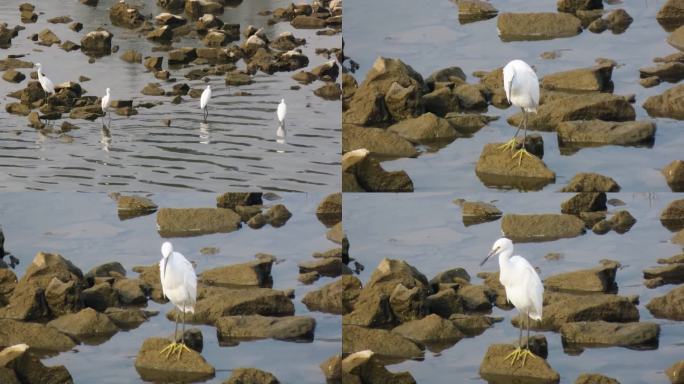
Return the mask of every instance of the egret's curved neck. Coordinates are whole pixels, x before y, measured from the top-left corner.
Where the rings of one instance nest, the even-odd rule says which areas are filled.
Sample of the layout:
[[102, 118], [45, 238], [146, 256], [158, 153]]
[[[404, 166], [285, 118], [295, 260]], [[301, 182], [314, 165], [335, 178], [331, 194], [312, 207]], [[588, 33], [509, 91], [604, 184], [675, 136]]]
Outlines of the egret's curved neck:
[[44, 77], [43, 76], [42, 71], [40, 67], [38, 67], [37, 70], [37, 76], [40, 78]]
[[506, 269], [504, 266], [508, 264], [513, 253], [513, 249], [503, 249], [499, 254], [499, 260], [500, 270], [502, 271]]

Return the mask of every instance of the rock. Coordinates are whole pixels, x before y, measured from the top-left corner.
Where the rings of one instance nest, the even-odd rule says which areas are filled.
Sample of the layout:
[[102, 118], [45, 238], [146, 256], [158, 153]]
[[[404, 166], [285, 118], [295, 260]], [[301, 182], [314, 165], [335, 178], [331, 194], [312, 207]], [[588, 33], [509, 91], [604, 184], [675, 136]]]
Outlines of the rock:
[[673, 192], [684, 192], [684, 160], [675, 160], [660, 170], [665, 178], [668, 185]]
[[541, 40], [575, 36], [581, 32], [581, 20], [571, 14], [563, 13], [513, 13], [505, 12], [500, 14], [497, 20], [497, 27], [500, 38], [504, 41], [529, 40]]
[[322, 363], [319, 366], [325, 377], [327, 382], [341, 382], [342, 377], [341, 364], [342, 359], [340, 354], [332, 356]]
[[522, 189], [541, 189], [546, 185], [555, 181], [555, 173], [550, 170], [542, 160], [535, 156], [529, 156], [522, 159], [522, 162], [516, 158], [512, 158], [510, 151], [502, 150], [500, 147], [503, 143], [490, 143], [485, 145], [481, 153], [475, 168], [477, 175], [483, 183], [487, 185], [500, 186], [513, 186]]
[[461, 24], [465, 24], [478, 21], [485, 20], [495, 17], [498, 13], [498, 10], [489, 3], [481, 0], [458, 0], [459, 14], [458, 19]]
[[343, 183], [343, 192], [363, 191], [372, 192], [413, 192], [413, 185], [412, 181], [405, 171], [386, 172], [380, 165], [378, 161], [369, 157], [369, 151], [365, 149], [358, 149], [345, 154], [342, 159]]
[[61, 40], [49, 29], [44, 29], [38, 34], [39, 44], [44, 45], [49, 47], [53, 44], [60, 44]]
[[153, 30], [147, 33], [146, 38], [154, 42], [167, 43], [173, 39], [173, 31], [170, 26], [164, 25]]
[[487, 351], [480, 366], [479, 373], [483, 379], [492, 382], [498, 382], [501, 380], [506, 380], [523, 382], [546, 383], [557, 383], [561, 380], [558, 373], [550, 367], [546, 360], [539, 358], [527, 359], [525, 365], [513, 366], [503, 359], [515, 349], [515, 346], [508, 344], [494, 344], [489, 346]]
[[99, 28], [98, 30], [87, 33], [85, 37], [82, 38], [81, 43], [81, 49], [86, 55], [97, 56], [109, 55], [112, 50], [111, 42], [113, 35], [107, 31]]
[[598, 0], [557, 0], [557, 8], [559, 12], [575, 13], [581, 10], [590, 10], [603, 9], [603, 5], [602, 1]]
[[39, 130], [45, 128], [46, 124], [42, 122], [38, 113], [39, 112], [31, 111], [28, 116], [29, 126], [30, 126]]
[[330, 78], [334, 83], [339, 75], [339, 67], [335, 61], [329, 61], [313, 68], [312, 67], [311, 73], [319, 79]]
[[470, 277], [466, 270], [462, 268], [457, 267], [439, 273], [429, 281], [430, 286], [433, 291], [439, 291], [439, 284], [459, 284], [463, 282], [470, 282]]
[[254, 368], [238, 368], [233, 370], [231, 376], [222, 384], [278, 384], [280, 383], [276, 377], [271, 373]]
[[410, 289], [406, 288], [403, 284], [400, 283], [396, 285], [389, 298], [389, 304], [395, 319], [400, 323], [406, 322], [422, 318], [428, 313], [428, 309], [426, 299], [426, 292], [421, 288], [423, 287], [415, 286]]
[[342, 221], [342, 194], [338, 192], [338, 193], [329, 194], [320, 202], [316, 210], [316, 215], [319, 221], [321, 221], [327, 228]]
[[672, 237], [671, 242], [676, 243], [674, 244], [684, 245], [684, 229], [683, 229], [678, 232]]
[[653, 298], [646, 306], [653, 316], [657, 318], [662, 318], [674, 320], [684, 320], [684, 286], [678, 286], [673, 289], [664, 295]]
[[231, 72], [226, 75], [225, 80], [226, 85], [239, 86], [252, 84], [253, 82], [252, 78], [246, 73], [235, 72]]
[[583, 212], [607, 211], [606, 202], [607, 198], [605, 192], [580, 192], [561, 204], [561, 213], [578, 215]]
[[671, 231], [677, 231], [684, 228], [684, 199], [680, 199], [671, 201], [663, 210], [660, 215], [660, 220], [663, 226], [664, 226]]
[[600, 92], [612, 90], [613, 86], [611, 78], [614, 65], [596, 65], [592, 67], [577, 69], [549, 74], [544, 76], [540, 85], [545, 89], [561, 91], [591, 91]]
[[498, 119], [498, 116], [489, 116], [477, 114], [446, 113], [445, 118], [456, 131], [464, 135], [473, 135], [490, 122]]
[[492, 307], [490, 297], [496, 295], [488, 287], [477, 285], [463, 285], [458, 287], [457, 294], [462, 299], [464, 308], [465, 311], [484, 312], [490, 311]]
[[143, 64], [144, 64], [145, 68], [146, 68], [151, 71], [159, 71], [162, 69], [163, 57], [146, 57]]
[[342, 344], [342, 349], [343, 353], [352, 353], [366, 350], [370, 350], [382, 357], [402, 359], [415, 359], [422, 358], [424, 353], [421, 347], [408, 339], [396, 333], [382, 329], [371, 329], [353, 325], [342, 325], [342, 332], [343, 337]]
[[158, 207], [153, 201], [145, 197], [134, 195], [127, 196], [123, 195], [117, 198], [117, 209], [119, 218], [122, 220], [149, 214], [155, 212]]
[[290, 23], [294, 28], [301, 29], [318, 29], [325, 28], [326, 24], [325, 20], [316, 17], [303, 15], [299, 15], [292, 19]]
[[357, 300], [354, 304], [354, 310], [343, 316], [342, 325], [352, 325], [375, 328], [395, 325], [397, 322], [391, 308], [388, 295], [382, 294], [368, 295]]
[[502, 222], [502, 230], [505, 236], [516, 242], [531, 242], [550, 241], [565, 238], [570, 238], [578, 236], [585, 233], [584, 222], [575, 216], [564, 214], [527, 214], [523, 215], [515, 214], [504, 214]]
[[332, 100], [330, 101], [340, 100], [342, 92], [339, 84], [333, 83], [328, 83], [314, 90], [314, 94], [326, 100]]
[[347, 383], [382, 383], [405, 384], [416, 384], [415, 379], [407, 372], [394, 373], [389, 371], [381, 364], [373, 351], [369, 350], [364, 350], [348, 355], [341, 363], [341, 370], [342, 382]]
[[680, 360], [680, 361], [671, 366], [667, 368], [666, 373], [672, 384], [680, 384], [684, 383], [684, 360]]
[[399, 334], [417, 343], [424, 344], [432, 344], [449, 343], [453, 344], [464, 337], [460, 330], [450, 321], [444, 319], [437, 315], [432, 314], [420, 319], [406, 322], [392, 329], [392, 332]]
[[613, 230], [620, 234], [623, 234], [630, 230], [637, 220], [626, 210], [620, 210], [611, 217], [609, 221]]
[[341, 274], [352, 274], [351, 270], [343, 263], [341, 259], [335, 258], [327, 258], [323, 259], [317, 259], [310, 261], [306, 261], [298, 263], [300, 273], [317, 272], [321, 275], [326, 276], [335, 277]]
[[325, 285], [319, 289], [307, 293], [302, 300], [302, 301], [310, 311], [317, 311], [336, 314], [345, 314], [349, 313], [353, 310], [354, 304], [360, 293], [361, 289], [361, 281], [353, 275], [344, 275], [331, 283]]
[[[461, 111], [461, 106], [459, 100], [459, 95], [457, 95], [448, 87], [442, 87], [422, 96], [421, 101], [426, 112], [430, 112], [440, 117], [444, 117], [449, 114]], [[463, 91], [460, 95], [462, 97], [468, 97]]]
[[228, 316], [219, 318], [216, 322], [217, 334], [220, 342], [229, 342], [239, 341], [243, 339], [249, 340], [270, 338], [278, 340], [295, 341], [313, 341], [315, 327], [316, 323], [314, 319], [310, 317], [300, 316], [276, 317], [267, 317], [256, 315], [250, 316]]
[[118, 279], [113, 285], [113, 289], [118, 293], [119, 302], [125, 305], [131, 305], [146, 304], [147, 298], [143, 289], [144, 284], [142, 280], [136, 279]]
[[314, 271], [312, 272], [300, 273], [298, 276], [297, 280], [303, 284], [308, 285], [312, 284], [316, 281], [320, 279], [321, 275], [318, 272]]
[[76, 32], [80, 32], [82, 30], [83, 26], [83, 24], [79, 22], [73, 22], [68, 26], [69, 28], [70, 29]]
[[[0, 268], [0, 305], [4, 306], [8, 304], [14, 290], [17, 284], [17, 278], [15, 274], [9, 268], [5, 267], [6, 268]], [[0, 253], [4, 253], [3, 246], [3, 235], [0, 229]]]
[[25, 116], [29, 115], [31, 111], [29, 106], [21, 103], [15, 102], [13, 103], [8, 103], [5, 108], [7, 112], [12, 114]]
[[77, 345], [71, 339], [54, 328], [38, 323], [24, 322], [8, 319], [0, 319], [0, 345], [9, 346], [21, 343], [25, 343], [31, 348], [44, 351], [61, 352], [69, 351]]
[[77, 313], [67, 314], [49, 322], [47, 325], [54, 328], [67, 335], [80, 340], [86, 340], [98, 338], [108, 338], [118, 331], [118, 329], [107, 315], [98, 312], [91, 308], [86, 308]]
[[452, 141], [459, 136], [457, 131], [452, 128], [448, 121], [429, 112], [416, 118], [406, 119], [389, 127], [387, 131], [396, 133], [400, 136], [414, 143], [447, 142]]
[[568, 121], [560, 123], [557, 127], [559, 144], [563, 146], [575, 147], [605, 145], [629, 145], [652, 144], [655, 138], [656, 126], [653, 122], [647, 121], [621, 122], [612, 122], [597, 120], [586, 120], [584, 121]]
[[496, 322], [501, 321], [501, 318], [496, 319], [488, 316], [478, 315], [454, 314], [449, 317], [449, 320], [465, 335], [470, 337], [479, 335], [492, 326]]
[[72, 108], [68, 118], [75, 119], [83, 119], [93, 121], [102, 116], [101, 109], [99, 105], [88, 105], [88, 106]]
[[587, 292], [600, 293], [617, 292], [617, 286], [615, 282], [615, 277], [617, 269], [621, 264], [611, 261], [603, 261], [599, 267], [568, 272], [550, 276], [544, 279], [544, 285], [547, 290], [574, 293], [583, 293]]
[[203, 234], [216, 233], [228, 233], [239, 229], [241, 220], [239, 215], [230, 209], [220, 208], [160, 208], [157, 214], [157, 220], [158, 230], [161, 235], [165, 237], [188, 236], [195, 236]]
[[0, 24], [0, 48], [5, 49], [9, 48], [11, 45], [11, 41], [14, 36], [14, 29], [9, 29], [6, 25], [2, 24], [1, 26]]
[[107, 308], [104, 312], [114, 324], [117, 327], [123, 330], [128, 330], [136, 328], [152, 316], [153, 316], [159, 313], [156, 311], [147, 311], [136, 308], [111, 308]]
[[0, 318], [4, 318], [20, 320], [43, 320], [49, 318], [49, 308], [45, 296], [45, 289], [28, 284], [23, 284], [17, 289], [15, 285], [11, 295], [8, 300], [9, 304], [0, 309]]
[[618, 34], [622, 33], [632, 24], [633, 18], [623, 9], [614, 9], [605, 16], [605, 19], [608, 27], [614, 34]]
[[331, 241], [337, 244], [343, 244], [345, 239], [345, 235], [344, 232], [342, 222], [336, 224], [332, 227], [326, 233], [326, 238]]
[[668, 284], [679, 284], [684, 282], [684, 264], [680, 263], [675, 263], [664, 266], [648, 268], [643, 271], [644, 278], [648, 280], [657, 279], [657, 286]]
[[140, 27], [145, 20], [144, 16], [134, 7], [131, 6], [122, 1], [115, 4], [111, 7], [109, 17], [113, 25], [131, 29]]
[[397, 134], [381, 128], [363, 127], [344, 123], [342, 139], [344, 152], [349, 152], [357, 149], [364, 148], [374, 155], [393, 158], [394, 157], [413, 157], [417, 156], [418, 152], [410, 142]]
[[492, 204], [481, 202], [472, 202], [466, 201], [461, 205], [462, 211], [462, 218], [465, 226], [497, 220], [501, 217], [502, 213], [497, 207]]
[[276, 204], [267, 210], [265, 214], [269, 224], [274, 227], [280, 227], [284, 225], [290, 219], [292, 215], [290, 211], [282, 204]]
[[[156, 16], [155, 17], [155, 21], [157, 25], [164, 25], [173, 28], [179, 27], [184, 25], [188, 22], [184, 17], [167, 12], [163, 12]], [[214, 15], [209, 15], [212, 16]]]
[[662, 82], [661, 81], [658, 77], [654, 76], [650, 76], [652, 77], [642, 78], [639, 80], [639, 84], [646, 88], [648, 88], [656, 86], [660, 84]]
[[184, 351], [180, 359], [169, 359], [159, 352], [171, 341], [163, 338], [148, 338], [143, 343], [135, 361], [135, 368], [143, 380], [150, 381], [182, 381], [189, 382], [206, 380], [214, 377], [215, 373], [215, 369], [210, 365], [206, 361], [201, 355], [193, 350], [188, 351]]
[[588, 346], [617, 346], [635, 349], [653, 349], [657, 348], [660, 329], [659, 324], [648, 322], [618, 323], [611, 323], [603, 321], [597, 321], [593, 322], [577, 322], [567, 323], [561, 326], [560, 331], [562, 338], [564, 349], [572, 349], [577, 347]]
[[[220, 288], [216, 293], [199, 299], [195, 306], [195, 312], [190, 316], [186, 314], [187, 323], [213, 325], [218, 318], [226, 316], [241, 316], [251, 315], [274, 316], [294, 316], [294, 306], [292, 302], [283, 292], [266, 288], [238, 289], [232, 289]], [[166, 314], [172, 321], [179, 312], [176, 308]]]
[[560, 190], [560, 192], [620, 192], [620, 187], [616, 181], [609, 177], [594, 173], [578, 173], [569, 181], [567, 185]]
[[[603, 93], [590, 93], [590, 94], [561, 97], [552, 101], [546, 102], [539, 107], [536, 115], [528, 116], [528, 129], [547, 131], [555, 131], [561, 122], [577, 120], [578, 121], [595, 119], [614, 122], [631, 121], [635, 119], [635, 110], [624, 97]], [[522, 113], [517, 113], [507, 120], [510, 125], [517, 126], [522, 120]]]
[[119, 301], [118, 294], [111, 286], [109, 282], [102, 282], [95, 285], [82, 291], [81, 296], [85, 307], [92, 308], [100, 312], [105, 311], [106, 308], [110, 307], [119, 306]]
[[227, 192], [216, 197], [216, 204], [218, 208], [225, 208], [234, 209], [238, 206], [246, 206], [261, 205], [263, 204], [262, 197], [262, 193], [246, 192]]
[[464, 313], [464, 306], [465, 304], [463, 298], [456, 293], [453, 289], [445, 289], [427, 297], [426, 304], [430, 312], [445, 318], [448, 318], [454, 314]]
[[584, 373], [579, 376], [575, 382], [575, 384], [621, 384], [617, 380], [610, 377], [595, 373]]
[[684, 24], [684, 4], [679, 0], [667, 0], [659, 10], [656, 16], [656, 18], [659, 24], [664, 27], [666, 31], [671, 31], [675, 29]]
[[661, 81], [666, 81], [675, 83], [684, 78], [684, 63], [678, 62], [670, 62], [666, 63], [660, 63], [650, 67], [644, 67], [639, 69], [641, 79], [653, 77], [657, 78], [659, 83]]
[[170, 65], [183, 64], [189, 63], [197, 58], [196, 48], [186, 47], [176, 49], [169, 51], [168, 55], [169, 55], [168, 61]]
[[237, 288], [242, 287], [267, 287], [271, 286], [273, 282], [271, 274], [271, 270], [273, 262], [269, 260], [256, 260], [250, 262], [218, 267], [206, 270], [199, 275], [198, 281], [206, 285]]
[[3, 74], [2, 78], [6, 81], [13, 83], [19, 83], [25, 79], [26, 77], [23, 73], [19, 72], [14, 69], [9, 69]]
[[51, 366], [47, 367], [42, 364], [38, 356], [29, 351], [20, 355], [7, 365], [11, 368], [22, 383], [39, 383], [52, 384], [73, 383], [73, 379], [66, 368], [63, 366]]

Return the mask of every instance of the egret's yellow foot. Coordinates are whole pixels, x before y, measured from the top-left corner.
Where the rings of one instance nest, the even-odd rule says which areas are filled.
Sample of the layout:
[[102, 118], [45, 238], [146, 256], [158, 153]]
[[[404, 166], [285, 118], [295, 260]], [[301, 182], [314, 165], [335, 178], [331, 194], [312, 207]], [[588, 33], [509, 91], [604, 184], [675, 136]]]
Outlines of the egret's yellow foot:
[[177, 359], [180, 359], [181, 356], [184, 349], [185, 350], [190, 351], [190, 349], [183, 343], [174, 342], [169, 344], [159, 352], [162, 354], [166, 353], [166, 357], [167, 359], [174, 354], [177, 353]]
[[179, 343], [177, 348], [178, 352], [177, 360], [180, 360], [181, 356], [183, 351], [186, 350], [190, 353], [190, 349], [183, 343]]
[[524, 349], [518, 346], [516, 349], [507, 355], [504, 359], [504, 361], [511, 359], [511, 366], [513, 366], [518, 360], [522, 359], [522, 366], [524, 366], [526, 362], [527, 356], [532, 356], [530, 357], [534, 358], [538, 357], [528, 349]]
[[512, 159], [516, 159], [514, 158], [519, 157], [519, 166], [521, 166], [522, 162], [524, 156], [528, 156], [532, 157], [535, 155], [530, 154], [524, 147], [515, 152], [515, 153], [512, 157]]
[[537, 358], [537, 356], [528, 349], [523, 349], [521, 353], [522, 357], [522, 366], [524, 367], [526, 362], [527, 356], [530, 356], [532, 358]]
[[513, 150], [517, 147], [518, 143], [515, 137], [513, 138], [504, 144], [499, 146], [498, 148], [504, 150]]

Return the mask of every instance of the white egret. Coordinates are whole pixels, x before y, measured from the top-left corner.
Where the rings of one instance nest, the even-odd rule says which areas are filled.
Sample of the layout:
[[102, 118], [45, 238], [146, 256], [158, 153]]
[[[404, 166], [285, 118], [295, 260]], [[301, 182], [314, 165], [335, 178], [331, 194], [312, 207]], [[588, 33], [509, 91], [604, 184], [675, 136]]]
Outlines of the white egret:
[[212, 94], [211, 86], [209, 84], [202, 93], [200, 100], [200, 108], [202, 109], [203, 113], [203, 119], [205, 123], [207, 121], [208, 113], [208, 103], [211, 98]]
[[[499, 255], [500, 283], [504, 286], [507, 300], [515, 306], [519, 313], [520, 319], [519, 327], [520, 331], [518, 346], [515, 350], [505, 357], [504, 361], [510, 358], [512, 366], [520, 358], [524, 367], [527, 356], [536, 357], [529, 348], [530, 319], [541, 320], [542, 316], [543, 293], [544, 289], [542, 282], [532, 265], [524, 258], [517, 255], [513, 256], [513, 242], [506, 238], [500, 238], [493, 245], [491, 251], [480, 265], [484, 265], [491, 256]], [[522, 348], [523, 316], [527, 317], [527, 345], [525, 349]]]
[[[104, 118], [107, 114], [109, 110], [110, 104], [110, 88], [106, 88], [106, 95], [102, 97], [101, 102], [101, 107], [103, 114], [102, 121], [104, 126]], [[111, 125], [111, 112], [109, 115], [109, 122]]]
[[503, 84], [507, 99], [513, 105], [521, 108], [523, 113], [523, 118], [518, 126], [515, 134], [512, 139], [500, 147], [506, 149], [514, 149], [517, 145], [516, 139], [520, 129], [524, 126], [524, 136], [521, 149], [515, 152], [512, 158], [520, 157], [519, 165], [521, 165], [524, 155], [532, 156], [525, 148], [528, 117], [528, 113], [532, 112], [536, 113], [539, 102], [540, 91], [538, 78], [534, 71], [528, 64], [521, 60], [512, 60], [503, 69]]
[[35, 66], [37, 68], [37, 72], [38, 80], [42, 88], [46, 94], [45, 98], [45, 102], [47, 105], [47, 99], [50, 93], [54, 93], [55, 91], [54, 85], [52, 81], [47, 77], [42, 74], [42, 67], [40, 63], [36, 63]]
[[178, 316], [176, 316], [176, 325], [174, 335], [174, 341], [163, 349], [160, 353], [167, 352], [166, 358], [177, 351], [179, 360], [184, 349], [190, 351], [185, 344], [184, 336], [185, 330], [185, 316], [186, 312], [194, 313], [194, 306], [196, 301], [197, 287], [197, 277], [191, 263], [180, 253], [173, 251], [173, 245], [169, 242], [164, 242], [161, 248], [162, 258], [159, 264], [160, 270], [160, 277], [163, 293], [182, 313], [182, 328], [181, 341], [179, 344], [177, 335], [178, 327]]
[[284, 99], [281, 99], [281, 101], [278, 106], [277, 109], [277, 117], [281, 126], [284, 126], [286, 114], [287, 112], [287, 107]]

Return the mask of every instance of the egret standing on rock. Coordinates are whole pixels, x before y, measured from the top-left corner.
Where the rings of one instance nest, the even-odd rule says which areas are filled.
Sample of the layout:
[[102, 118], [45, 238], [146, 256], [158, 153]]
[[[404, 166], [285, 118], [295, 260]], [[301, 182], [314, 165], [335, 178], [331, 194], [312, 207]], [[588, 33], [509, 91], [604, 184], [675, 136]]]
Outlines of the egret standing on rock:
[[[101, 103], [101, 107], [103, 114], [102, 121], [104, 126], [104, 118], [107, 114], [110, 106], [110, 88], [106, 88], [106, 95], [102, 97]], [[109, 115], [109, 122], [111, 125], [111, 112]]]
[[[524, 258], [517, 255], [513, 256], [513, 242], [506, 238], [500, 238], [493, 245], [491, 251], [480, 265], [484, 265], [491, 256], [499, 256], [500, 275], [499, 279], [505, 290], [507, 301], [513, 304], [519, 312], [520, 320], [519, 326], [520, 332], [518, 347], [503, 359], [504, 361], [510, 358], [512, 366], [518, 360], [522, 358], [522, 363], [524, 367], [527, 356], [536, 357], [529, 348], [530, 319], [541, 320], [542, 316], [543, 293], [544, 289], [542, 282], [532, 265]], [[527, 317], [527, 345], [525, 349], [522, 348], [523, 316]]]
[[54, 84], [50, 79], [42, 74], [42, 67], [40, 63], [36, 63], [35, 66], [37, 68], [37, 72], [38, 80], [43, 90], [46, 94], [45, 99], [45, 104], [47, 104], [47, 99], [50, 94], [55, 92]]
[[277, 117], [279, 121], [280, 126], [284, 128], [286, 113], [287, 115], [287, 107], [284, 99], [281, 99], [281, 101], [278, 106], [277, 109]]
[[160, 277], [163, 293], [182, 313], [182, 328], [181, 341], [179, 344], [177, 335], [178, 325], [178, 316], [176, 316], [176, 325], [174, 335], [174, 341], [163, 349], [160, 353], [167, 352], [167, 358], [174, 353], [178, 353], [179, 360], [184, 349], [190, 351], [185, 344], [184, 336], [185, 330], [185, 316], [186, 312], [194, 313], [194, 306], [196, 301], [197, 287], [197, 277], [191, 263], [180, 253], [173, 251], [173, 245], [169, 242], [164, 242], [161, 248], [162, 258], [159, 264], [160, 270]]
[[200, 108], [202, 109], [203, 113], [203, 118], [204, 122], [206, 122], [208, 117], [208, 103], [211, 98], [212, 94], [211, 86], [207, 84], [207, 86], [202, 93], [200, 100]]
[[540, 91], [538, 78], [534, 71], [528, 64], [521, 60], [512, 60], [503, 69], [503, 84], [507, 99], [513, 105], [521, 108], [523, 113], [523, 118], [519, 125], [513, 138], [508, 142], [500, 147], [504, 149], [514, 149], [517, 145], [516, 139], [520, 129], [524, 126], [524, 136], [521, 149], [515, 152], [512, 158], [519, 157], [519, 165], [522, 165], [522, 160], [525, 155], [532, 156], [525, 148], [528, 117], [528, 113], [532, 112], [536, 113], [539, 102]]

